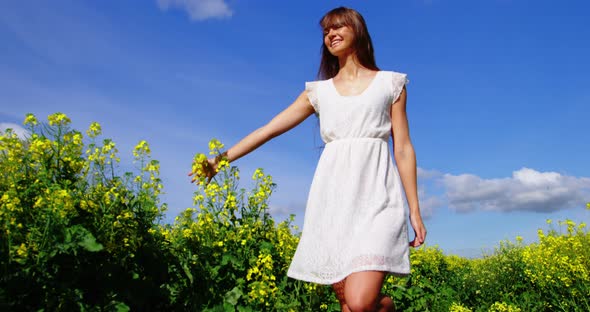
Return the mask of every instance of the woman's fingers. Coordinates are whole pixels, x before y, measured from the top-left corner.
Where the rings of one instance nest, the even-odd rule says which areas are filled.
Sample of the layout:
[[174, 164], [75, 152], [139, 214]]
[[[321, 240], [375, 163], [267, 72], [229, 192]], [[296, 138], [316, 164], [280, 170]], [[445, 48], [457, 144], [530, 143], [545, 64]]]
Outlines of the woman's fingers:
[[421, 217], [417, 216], [419, 217], [411, 218], [411, 223], [414, 230], [415, 237], [414, 240], [408, 244], [412, 247], [418, 247], [424, 243], [426, 235], [426, 230], [421, 218]]
[[419, 238], [418, 235], [416, 235], [413, 241], [412, 241], [408, 244], [412, 247], [418, 247], [424, 243], [424, 239]]
[[195, 164], [195, 160], [190, 168], [193, 168], [189, 171], [188, 176], [192, 177], [191, 182], [192, 183], [199, 180], [203, 176], [208, 178], [210, 176], [209, 171], [210, 164], [208, 162], [200, 163]]
[[216, 174], [216, 166], [217, 166], [215, 158], [211, 158], [198, 164], [196, 169], [194, 160], [193, 163], [192, 170], [187, 175], [192, 177], [191, 183], [197, 182], [199, 185], [202, 181], [206, 184], [209, 184]]

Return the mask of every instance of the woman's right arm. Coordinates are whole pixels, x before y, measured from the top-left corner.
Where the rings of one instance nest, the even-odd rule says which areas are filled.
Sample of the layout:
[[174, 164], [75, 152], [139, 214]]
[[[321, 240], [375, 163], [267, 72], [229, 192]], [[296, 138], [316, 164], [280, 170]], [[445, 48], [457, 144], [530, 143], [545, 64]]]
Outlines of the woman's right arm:
[[[307, 91], [303, 91], [292, 104], [277, 115], [268, 123], [252, 132], [222, 154], [230, 163], [246, 155], [273, 138], [280, 135], [298, 125], [315, 112], [311, 104], [307, 95]], [[219, 157], [209, 159], [209, 168], [205, 168], [209, 181], [215, 174]]]
[[314, 109], [309, 100], [307, 95], [307, 91], [303, 91], [293, 103], [273, 118], [270, 122], [254, 131], [245, 137], [239, 142], [224, 153], [227, 158], [230, 162], [234, 161], [251, 152], [273, 138], [282, 134], [298, 125], [308, 117], [314, 113]]

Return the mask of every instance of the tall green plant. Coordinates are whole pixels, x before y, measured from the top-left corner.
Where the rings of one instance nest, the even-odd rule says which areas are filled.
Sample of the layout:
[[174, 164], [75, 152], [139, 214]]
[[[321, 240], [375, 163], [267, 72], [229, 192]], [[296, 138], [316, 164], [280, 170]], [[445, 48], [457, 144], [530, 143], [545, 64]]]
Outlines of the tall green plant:
[[165, 207], [157, 201], [161, 186], [158, 176], [158, 163], [149, 159], [147, 145], [138, 145], [137, 163], [141, 166], [137, 173], [127, 173], [122, 176], [117, 175], [118, 158], [115, 143], [108, 139], [97, 143], [101, 130], [99, 124], [93, 123], [87, 131], [87, 137], [90, 141], [85, 149], [84, 134], [70, 128], [71, 121], [64, 113], [49, 115], [47, 123], [41, 123], [31, 114], [27, 115], [24, 123], [28, 129], [26, 137], [21, 139], [11, 129], [0, 135], [0, 223], [2, 230], [0, 237], [0, 304], [1, 308], [30, 310], [41, 309], [62, 311], [108, 307], [121, 309], [159, 304], [167, 299], [167, 294], [161, 291], [159, 277], [167, 271], [158, 263], [162, 254], [157, 242], [149, 231], [161, 217]]
[[[277, 225], [269, 213], [269, 199], [275, 186], [270, 175], [266, 175], [260, 168], [253, 173], [254, 187], [249, 193], [238, 187], [240, 175], [237, 167], [231, 167], [225, 158], [220, 160], [216, 177], [209, 183], [205, 183], [204, 177], [201, 178], [194, 196], [194, 204], [198, 209], [188, 208], [176, 220], [174, 224], [164, 229], [165, 236], [173, 251], [178, 262], [172, 269], [181, 283], [170, 286], [176, 302], [184, 308], [197, 307], [204, 311], [285, 311], [318, 310], [327, 296], [332, 296], [325, 287], [318, 291], [317, 287], [287, 278], [286, 272], [299, 239], [294, 233], [298, 230], [291, 224], [293, 217]], [[210, 143], [210, 153], [219, 157], [223, 144], [213, 139]], [[203, 153], [195, 156], [194, 169], [196, 173], [207, 158]]]

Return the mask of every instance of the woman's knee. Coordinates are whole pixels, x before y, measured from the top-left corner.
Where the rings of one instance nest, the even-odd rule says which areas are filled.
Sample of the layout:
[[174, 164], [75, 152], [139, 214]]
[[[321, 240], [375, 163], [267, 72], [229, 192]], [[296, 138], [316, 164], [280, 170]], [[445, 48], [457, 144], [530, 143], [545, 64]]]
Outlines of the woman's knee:
[[377, 307], [380, 298], [380, 292], [385, 274], [385, 273], [377, 271], [364, 271], [350, 274], [346, 279], [345, 294], [345, 299], [346, 303], [352, 312], [375, 311]]
[[367, 299], [366, 297], [358, 296], [348, 296], [350, 297], [346, 297], [346, 304], [350, 310], [352, 312], [366, 312], [370, 311], [371, 312], [375, 311], [376, 307], [376, 301], [374, 300]]
[[395, 310], [395, 305], [393, 301], [390, 297], [385, 296], [384, 294], [380, 294], [378, 301], [377, 311], [381, 311], [394, 312]]
[[[389, 311], [387, 312], [395, 311], [395, 305], [392, 299], [388, 297], [383, 294], [380, 294], [377, 300], [373, 302], [364, 298], [359, 297], [355, 298], [347, 298], [346, 309], [343, 306], [342, 311], [350, 311], [354, 312], [359, 311]], [[353, 302], [352, 307], [348, 307], [348, 302]]]

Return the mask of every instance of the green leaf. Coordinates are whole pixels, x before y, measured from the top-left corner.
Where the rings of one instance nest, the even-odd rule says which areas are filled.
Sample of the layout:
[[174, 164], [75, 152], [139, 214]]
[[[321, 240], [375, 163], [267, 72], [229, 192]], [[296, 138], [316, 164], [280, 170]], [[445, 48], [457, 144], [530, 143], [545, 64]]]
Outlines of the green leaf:
[[235, 312], [235, 308], [234, 305], [231, 304], [227, 302], [224, 302], [223, 306], [224, 312]]
[[221, 262], [221, 266], [224, 266], [228, 264], [229, 262], [235, 268], [241, 269], [243, 266], [242, 262], [236, 257], [232, 254], [224, 254]]
[[126, 303], [118, 302], [115, 306], [116, 311], [119, 312], [126, 312], [130, 311], [130, 307], [125, 304]]
[[88, 251], [93, 252], [97, 252], [103, 249], [104, 248], [102, 244], [96, 242], [96, 240], [94, 236], [89, 232], [87, 232], [82, 238], [82, 240], [78, 244], [83, 247]]
[[88, 230], [84, 227], [80, 225], [75, 225], [66, 229], [66, 244], [61, 244], [64, 246], [64, 250], [67, 250], [71, 248], [76, 244], [91, 252], [96, 252], [101, 250], [104, 248], [101, 244], [96, 242], [94, 235]]
[[264, 241], [263, 240], [260, 244], [260, 248], [261, 250], [265, 250], [271, 252], [274, 248], [274, 246], [272, 242]]
[[222, 258], [221, 265], [223, 266], [227, 265], [227, 263], [231, 260], [233, 260], [231, 255], [229, 254], [224, 254]]
[[193, 277], [189, 269], [186, 264], [182, 264], [182, 267], [187, 277], [189, 278], [190, 284], [193, 284]]
[[234, 287], [233, 289], [229, 291], [225, 294], [224, 299], [225, 302], [230, 304], [233, 306], [237, 305], [239, 299], [243, 294], [241, 290], [237, 287]]
[[340, 311], [341, 307], [339, 303], [336, 303], [334, 302], [330, 304], [329, 309], [329, 310], [334, 311]]

